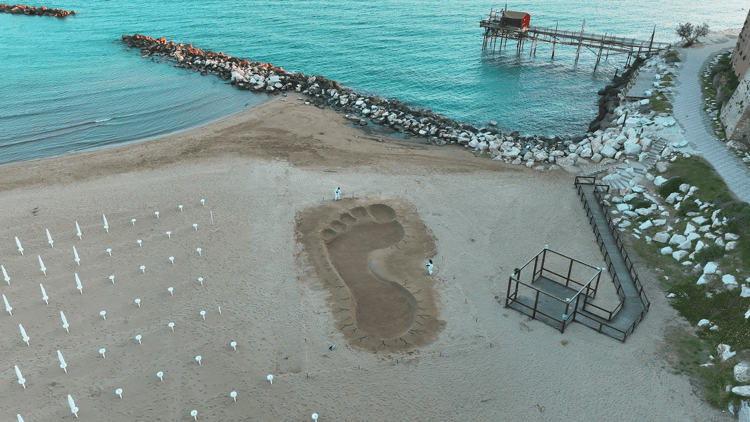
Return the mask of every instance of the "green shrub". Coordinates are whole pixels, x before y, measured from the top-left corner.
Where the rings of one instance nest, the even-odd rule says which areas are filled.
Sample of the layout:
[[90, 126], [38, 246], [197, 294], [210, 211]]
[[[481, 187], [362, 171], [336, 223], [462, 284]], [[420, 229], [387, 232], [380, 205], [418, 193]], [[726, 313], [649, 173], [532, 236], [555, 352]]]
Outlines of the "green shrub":
[[679, 186], [687, 181], [683, 177], [679, 176], [670, 178], [670, 179], [660, 187], [659, 186], [658, 192], [663, 198], [667, 198], [671, 194], [679, 191]]
[[646, 208], [650, 208], [652, 204], [651, 202], [643, 200], [638, 200], [632, 205], [634, 210], [635, 209]]
[[726, 391], [726, 386], [731, 385], [733, 386], [737, 384], [733, 377], [732, 372], [733, 363], [721, 363], [717, 362], [714, 366], [700, 368], [700, 373], [704, 381], [703, 386], [703, 392], [707, 401], [714, 406], [718, 408], [725, 409], [730, 402], [739, 398], [737, 395]]
[[696, 203], [693, 201], [689, 201], [681, 204], [680, 208], [677, 213], [678, 215], [682, 216], [686, 216], [688, 212], [696, 212], [700, 211], [700, 206]]
[[735, 201], [722, 205], [720, 216], [727, 218], [727, 225], [726, 227], [727, 231], [734, 233], [750, 234], [750, 205], [744, 202]]
[[725, 255], [725, 248], [714, 244], [703, 248], [695, 254], [694, 260], [704, 266], [708, 261], [713, 261], [722, 257]]

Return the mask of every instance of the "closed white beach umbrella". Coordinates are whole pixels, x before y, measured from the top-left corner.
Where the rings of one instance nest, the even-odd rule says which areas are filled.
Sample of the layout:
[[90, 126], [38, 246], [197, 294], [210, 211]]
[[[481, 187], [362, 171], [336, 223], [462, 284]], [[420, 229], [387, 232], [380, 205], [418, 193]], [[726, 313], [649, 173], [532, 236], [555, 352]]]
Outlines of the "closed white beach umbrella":
[[44, 286], [41, 283], [40, 286], [41, 291], [42, 295], [42, 298], [48, 306], [48, 299], [49, 299], [46, 293]]
[[103, 226], [107, 232], [108, 233], [109, 226], [105, 215], [103, 214], [102, 214], [104, 226]]
[[62, 325], [66, 330], [66, 332], [69, 332], [69, 325], [67, 320], [62, 310], [60, 313], [61, 319], [63, 324]]
[[40, 270], [43, 271], [43, 272], [46, 277], [46, 267], [45, 267], [41, 257], [42, 256], [38, 255], [38, 261], [40, 266]]
[[71, 395], [69, 393], [68, 398], [68, 403], [71, 411], [78, 419], [78, 414], [77, 414], [79, 410], [78, 407], [76, 407], [75, 403]]
[[24, 250], [18, 237], [15, 237], [16, 244], [19, 252], [23, 255], [23, 252]]
[[82, 295], [82, 284], [79, 277], [77, 273], [74, 273], [76, 285], [78, 290]]
[[73, 246], [74, 260], [80, 267], [80, 259], [75, 246]]
[[50, 247], [54, 247], [53, 243], [54, 243], [50, 233], [48, 229], [44, 229], [46, 230], [46, 236], [47, 234], [48, 243], [52, 246]]
[[76, 221], [75, 223], [77, 232], [76, 233], [80, 240], [82, 240], [82, 233], [78, 222]]
[[14, 366], [16, 375], [18, 380], [18, 383], [22, 385], [25, 390], [25, 384], [26, 380], [24, 379], [22, 374], [18, 366], [16, 365]]
[[12, 316], [12, 308], [9, 303], [4, 293], [2, 296], [3, 297], [3, 301], [5, 306], [5, 310]]
[[60, 363], [60, 368], [63, 369], [67, 374], [67, 365], [62, 354], [60, 350], [57, 350], [57, 353], [58, 359]]
[[19, 324], [19, 328], [23, 341], [26, 342], [27, 345], [29, 345], [29, 342], [30, 338], [27, 334], [24, 328], [21, 324]]

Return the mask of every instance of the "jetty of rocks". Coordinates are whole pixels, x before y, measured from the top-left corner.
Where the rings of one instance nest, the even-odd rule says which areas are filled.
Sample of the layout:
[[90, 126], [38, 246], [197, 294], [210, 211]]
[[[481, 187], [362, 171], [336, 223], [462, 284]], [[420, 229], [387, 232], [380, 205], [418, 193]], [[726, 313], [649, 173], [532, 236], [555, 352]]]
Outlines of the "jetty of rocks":
[[[397, 132], [424, 138], [435, 145], [458, 144], [472, 149], [477, 154], [486, 154], [493, 159], [542, 170], [563, 166], [570, 172], [572, 168], [595, 164], [598, 171], [606, 170], [605, 165], [614, 165], [627, 159], [643, 160], [652, 144], [651, 132], [662, 127], [661, 122], [653, 123], [656, 113], [641, 114], [641, 103], [628, 105], [617, 89], [604, 100], [596, 131], [576, 138], [566, 139], [556, 136], [520, 136], [519, 132], [507, 133], [494, 127], [495, 121], [485, 128], [459, 122], [428, 110], [414, 108], [392, 99], [358, 93], [322, 76], [288, 72], [281, 67], [196, 48], [192, 46], [136, 34], [122, 36], [123, 43], [129, 47], [138, 48], [142, 57], [174, 62], [174, 66], [220, 77], [239, 89], [268, 94], [300, 93], [306, 95], [305, 102], [323, 108], [327, 106], [342, 113], [355, 124], [365, 126], [371, 124], [388, 127]], [[627, 74], [614, 81], [618, 85], [628, 78]], [[641, 130], [647, 124], [649, 131]]]
[[27, 15], [50, 16], [61, 18], [63, 18], [69, 15], [75, 15], [76, 11], [66, 11], [58, 8], [50, 9], [44, 6], [39, 7], [20, 5], [14, 5], [0, 4], [0, 13], [21, 14]]

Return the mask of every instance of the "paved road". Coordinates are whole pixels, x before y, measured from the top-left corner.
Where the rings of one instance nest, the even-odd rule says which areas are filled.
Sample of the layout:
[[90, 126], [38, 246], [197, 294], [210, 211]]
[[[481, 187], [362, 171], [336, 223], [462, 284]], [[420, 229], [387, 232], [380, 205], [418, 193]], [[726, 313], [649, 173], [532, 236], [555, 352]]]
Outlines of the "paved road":
[[739, 158], [726, 147], [724, 143], [715, 137], [708, 115], [704, 110], [704, 103], [701, 92], [700, 75], [707, 64], [717, 53], [734, 47], [738, 38], [729, 38], [725, 43], [710, 44], [695, 48], [680, 50], [685, 59], [684, 64], [677, 77], [677, 84], [674, 90], [673, 107], [674, 116], [679, 125], [685, 130], [684, 139], [693, 144], [699, 152], [716, 170], [726, 183], [731, 191], [741, 200], [750, 202], [750, 171]]

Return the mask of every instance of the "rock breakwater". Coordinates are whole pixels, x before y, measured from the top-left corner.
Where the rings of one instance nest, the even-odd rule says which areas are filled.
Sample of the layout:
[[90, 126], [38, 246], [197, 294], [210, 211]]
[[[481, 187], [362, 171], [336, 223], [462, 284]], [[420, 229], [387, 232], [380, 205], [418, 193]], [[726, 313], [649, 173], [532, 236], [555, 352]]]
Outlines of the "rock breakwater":
[[[522, 136], [517, 132], [507, 133], [493, 127], [493, 121], [486, 128], [459, 122], [428, 110], [411, 107], [396, 100], [359, 93], [323, 76], [289, 72], [280, 67], [201, 49], [188, 45], [136, 34], [122, 36], [123, 44], [139, 49], [142, 57], [173, 62], [175, 67], [190, 69], [204, 75], [213, 74], [229, 82], [238, 89], [269, 94], [299, 93], [307, 96], [297, 98], [320, 108], [328, 107], [341, 112], [355, 124], [364, 126], [372, 124], [390, 128], [397, 132], [423, 138], [436, 145], [457, 144], [469, 148], [479, 155], [487, 155], [496, 160], [541, 170], [565, 166], [566, 170], [576, 172], [575, 167], [594, 163], [603, 165], [614, 164], [627, 158], [642, 158], [642, 148], [621, 148], [625, 142], [644, 144], [643, 149], [648, 149], [649, 139], [641, 140], [643, 122], [638, 119], [642, 114], [632, 113], [630, 118], [622, 117], [628, 107], [615, 88], [610, 89], [608, 99], [603, 101], [605, 111], [600, 118], [608, 127], [577, 138], [567, 139], [556, 136]], [[619, 85], [627, 82], [629, 76], [628, 71], [615, 82]]]
[[50, 9], [44, 6], [39, 7], [20, 5], [14, 5], [0, 4], [0, 13], [21, 14], [39, 16], [51, 16], [61, 18], [63, 18], [69, 15], [75, 15], [76, 11], [66, 11], [58, 8]]

